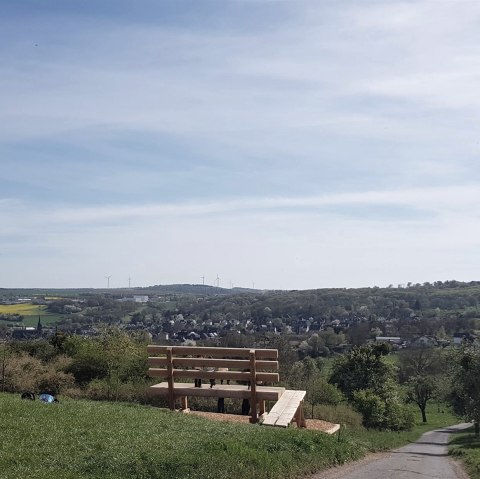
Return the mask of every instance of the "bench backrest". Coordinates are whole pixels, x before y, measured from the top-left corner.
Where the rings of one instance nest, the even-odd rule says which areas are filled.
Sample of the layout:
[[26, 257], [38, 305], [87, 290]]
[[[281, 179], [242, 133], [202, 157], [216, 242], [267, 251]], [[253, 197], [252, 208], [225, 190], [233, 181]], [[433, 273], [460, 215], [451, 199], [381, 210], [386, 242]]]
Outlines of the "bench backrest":
[[259, 349], [187, 346], [163, 346], [151, 345], [146, 348], [148, 353], [149, 375], [153, 377], [167, 378], [172, 383], [176, 378], [199, 379], [231, 380], [253, 384], [264, 383], [275, 383], [279, 381], [278, 349]]

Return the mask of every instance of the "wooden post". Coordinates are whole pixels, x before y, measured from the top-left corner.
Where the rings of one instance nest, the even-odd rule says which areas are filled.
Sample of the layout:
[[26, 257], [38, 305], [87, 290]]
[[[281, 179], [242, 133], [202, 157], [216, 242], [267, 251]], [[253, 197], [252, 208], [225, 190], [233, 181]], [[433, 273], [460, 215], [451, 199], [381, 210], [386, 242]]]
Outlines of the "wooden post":
[[171, 410], [175, 410], [175, 399], [174, 388], [173, 365], [173, 360], [172, 347], [168, 347], [166, 351], [168, 377], [167, 377], [169, 393], [169, 407]]
[[297, 427], [306, 428], [306, 421], [304, 416], [303, 405], [303, 401], [301, 401], [299, 406], [295, 415], [295, 420]]
[[257, 408], [256, 385], [256, 363], [255, 350], [251, 349], [249, 353], [250, 365], [250, 373], [251, 395], [250, 403], [251, 411], [251, 417], [250, 422], [255, 424], [258, 420]]
[[264, 414], [266, 410], [265, 401], [266, 400], [260, 400], [259, 403], [259, 412], [260, 416]]
[[187, 396], [182, 396], [181, 399], [181, 406], [183, 411], [187, 412], [188, 410], [188, 400]]

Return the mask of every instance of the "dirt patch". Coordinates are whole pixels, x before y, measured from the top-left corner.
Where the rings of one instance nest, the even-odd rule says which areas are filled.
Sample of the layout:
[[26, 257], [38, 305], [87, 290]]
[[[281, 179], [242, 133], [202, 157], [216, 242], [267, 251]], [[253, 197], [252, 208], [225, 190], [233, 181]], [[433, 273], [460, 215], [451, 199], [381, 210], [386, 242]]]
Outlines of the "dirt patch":
[[[199, 411], [194, 411], [190, 410], [189, 414], [193, 414], [213, 420], [227, 422], [233, 422], [240, 423], [249, 424], [250, 416], [246, 416], [231, 414], [223, 414], [207, 412]], [[325, 421], [317, 419], [306, 419], [307, 429], [315, 430], [325, 432], [335, 427], [335, 424]]]

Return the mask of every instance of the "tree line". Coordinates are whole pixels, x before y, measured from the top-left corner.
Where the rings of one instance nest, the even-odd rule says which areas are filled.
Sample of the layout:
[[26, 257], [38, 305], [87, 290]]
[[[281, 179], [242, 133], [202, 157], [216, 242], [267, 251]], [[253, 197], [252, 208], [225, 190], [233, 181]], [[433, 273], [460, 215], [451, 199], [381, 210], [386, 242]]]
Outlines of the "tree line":
[[[305, 389], [312, 418], [318, 405], [343, 406], [359, 414], [365, 427], [384, 430], [401, 430], [411, 428], [415, 420], [411, 405], [415, 405], [423, 421], [427, 421], [427, 404], [433, 400], [450, 405], [457, 414], [474, 422], [478, 435], [480, 419], [480, 350], [475, 344], [452, 348], [419, 348], [392, 353], [387, 344], [360, 345], [345, 354], [338, 354], [332, 359], [299, 355], [286, 339], [277, 336], [266, 346], [279, 349], [280, 372], [283, 385], [292, 389]], [[146, 346], [149, 339], [142, 333], [129, 334], [116, 328], [108, 328], [100, 336], [91, 338], [66, 335], [60, 332], [48, 340], [4, 342], [0, 348], [1, 390], [14, 393], [47, 391], [55, 395], [60, 394], [74, 398], [152, 403], [147, 391], [152, 381], [147, 375], [147, 359]]]

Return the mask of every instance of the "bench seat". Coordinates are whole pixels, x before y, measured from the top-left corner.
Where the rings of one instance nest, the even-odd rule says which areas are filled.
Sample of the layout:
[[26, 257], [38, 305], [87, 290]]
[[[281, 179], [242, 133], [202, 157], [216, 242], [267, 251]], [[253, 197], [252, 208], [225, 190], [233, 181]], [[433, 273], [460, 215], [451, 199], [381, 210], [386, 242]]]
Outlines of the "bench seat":
[[[208, 383], [204, 384], [200, 387], [196, 387], [191, 383], [173, 383], [173, 389], [175, 397], [190, 396], [224, 398], [232, 398], [249, 399], [251, 396], [251, 389], [245, 385], [216, 385], [211, 388]], [[263, 401], [267, 400], [272, 401], [276, 401], [282, 396], [285, 391], [284, 387], [256, 386], [256, 395], [259, 400]], [[150, 387], [150, 393], [155, 395], [168, 396], [169, 392], [169, 386], [168, 382], [163, 382]]]

